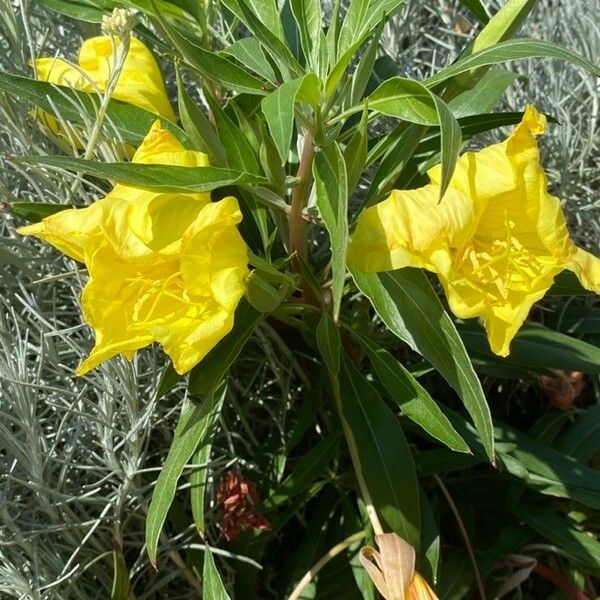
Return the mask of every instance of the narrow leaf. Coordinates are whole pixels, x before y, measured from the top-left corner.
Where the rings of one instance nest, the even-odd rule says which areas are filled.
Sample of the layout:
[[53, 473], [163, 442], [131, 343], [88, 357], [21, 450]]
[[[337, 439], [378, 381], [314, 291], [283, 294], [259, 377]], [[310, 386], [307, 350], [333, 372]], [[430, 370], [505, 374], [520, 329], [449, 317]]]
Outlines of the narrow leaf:
[[334, 319], [338, 321], [346, 273], [346, 253], [348, 242], [348, 187], [345, 161], [338, 145], [336, 142], [317, 153], [313, 165], [313, 171], [316, 187], [316, 202], [325, 225], [330, 235], [332, 254], [332, 267], [333, 279], [332, 290]]
[[[94, 118], [97, 113], [100, 103], [99, 96], [74, 90], [70, 88], [7, 73], [0, 72], [0, 90], [28, 101], [45, 111], [52, 114], [56, 110], [61, 118], [71, 123], [84, 125], [88, 117]], [[162, 126], [170, 131], [185, 145], [189, 145], [189, 139], [179, 127], [155, 114], [135, 106], [116, 100], [110, 100], [106, 115], [108, 120], [120, 134], [124, 142], [137, 147], [149, 131], [154, 121], [160, 118]]]
[[214, 422], [215, 414], [220, 408], [224, 396], [224, 392], [207, 398], [201, 403], [197, 403], [189, 399], [185, 399], [171, 446], [156, 483], [146, 520], [146, 541], [147, 549], [151, 562], [156, 566], [159, 535], [162, 530], [170, 507], [174, 499], [178, 480], [185, 466], [196, 449], [210, 434], [209, 425]]
[[328, 313], [324, 312], [320, 320], [316, 330], [316, 339], [318, 348], [327, 368], [332, 375], [337, 377], [340, 368], [341, 354], [341, 341], [339, 332], [334, 322]]
[[215, 564], [210, 547], [206, 543], [205, 548], [204, 564], [203, 573], [203, 597], [209, 600], [231, 600], [226, 590]]
[[163, 22], [173, 42], [189, 66], [196, 70], [202, 76], [228, 89], [242, 93], [261, 95], [267, 94], [264, 81], [255, 77], [224, 56], [213, 53], [192, 42], [189, 37], [181, 34], [174, 28]]
[[226, 157], [224, 148], [218, 138], [213, 125], [208, 120], [201, 109], [191, 98], [185, 89], [181, 73], [178, 67], [176, 71], [177, 80], [179, 116], [184, 129], [198, 150], [208, 153], [210, 164], [214, 166], [221, 167], [226, 166]]
[[318, 80], [314, 72], [281, 84], [281, 86], [262, 100], [261, 107], [267, 121], [268, 127], [281, 159], [282, 166], [287, 162], [292, 137], [296, 102], [304, 101], [316, 106], [319, 100], [318, 93]]
[[192, 167], [131, 163], [103, 163], [61, 156], [27, 156], [15, 158], [15, 162], [30, 164], [46, 165], [80, 172], [116, 182], [154, 191], [173, 192], [207, 192], [221, 187], [244, 184], [266, 184], [266, 178], [229, 169], [210, 167]]
[[369, 359], [377, 376], [385, 388], [390, 397], [399, 405], [403, 413], [433, 437], [457, 452], [469, 452], [469, 447], [428, 393], [400, 363], [388, 352], [369, 341], [364, 336], [354, 333], [367, 352]]
[[493, 459], [493, 432], [490, 412], [479, 380], [476, 375], [463, 343], [452, 321], [446, 312], [424, 274], [420, 270], [407, 268], [388, 273], [368, 274], [351, 271], [357, 286], [370, 300], [380, 317], [392, 332], [427, 359], [442, 375], [460, 396], [478, 431], [489, 459]]
[[457, 75], [478, 67], [483, 66], [530, 58], [553, 58], [566, 61], [583, 68], [596, 76], [600, 76], [600, 69], [591, 62], [572, 51], [553, 43], [534, 39], [520, 38], [502, 42], [461, 59], [424, 81], [425, 85], [430, 89], [447, 80]]
[[397, 418], [363, 376], [347, 361], [343, 361], [340, 377], [341, 410], [349, 443], [356, 447], [352, 458], [358, 462], [354, 468], [359, 470], [368, 490], [375, 509], [385, 523], [385, 528], [397, 533], [418, 549], [420, 542], [420, 514], [419, 491], [412, 455]]

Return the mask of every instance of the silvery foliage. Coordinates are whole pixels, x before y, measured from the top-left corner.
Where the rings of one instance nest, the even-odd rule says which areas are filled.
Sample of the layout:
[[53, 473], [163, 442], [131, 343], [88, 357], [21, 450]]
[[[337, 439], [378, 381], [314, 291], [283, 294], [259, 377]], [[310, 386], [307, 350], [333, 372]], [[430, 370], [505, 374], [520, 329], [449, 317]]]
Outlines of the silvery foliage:
[[[186, 548], [198, 541], [191, 527], [170, 535], [162, 544], [158, 574], [149, 566], [143, 547], [144, 516], [156, 473], [168, 449], [183, 387], [157, 403], [153, 395], [166, 360], [158, 349], [143, 350], [132, 364], [115, 358], [81, 379], [71, 373], [91, 345], [90, 331], [82, 323], [79, 299], [86, 273], [48, 246], [15, 234], [19, 221], [6, 213], [0, 221], [0, 483], [0, 595], [18, 598], [107, 598], [112, 584], [112, 549], [122, 547], [137, 558], [129, 566], [137, 597], [189, 598], [191, 574], [175, 566]], [[514, 66], [524, 78], [510, 88], [504, 107], [519, 110], [528, 101], [557, 116], [561, 122], [544, 141], [545, 160], [554, 190], [563, 198], [578, 240], [596, 249], [600, 238], [599, 201], [593, 194], [600, 186], [592, 159], [598, 153], [598, 98], [595, 80], [579, 70], [556, 61], [530, 61]], [[210, 463], [215, 478], [241, 455], [251, 457], [265, 431], [257, 431], [257, 421], [269, 421], [275, 429], [282, 430], [295, 387], [302, 384], [303, 373], [275, 331], [265, 327], [257, 335], [240, 368], [243, 372], [232, 378], [228, 406]], [[12, 155], [45, 154], [57, 151], [25, 104], [0, 95], [0, 192], [2, 202], [23, 201], [87, 204], [104, 191], [90, 184], [73, 186], [73, 174], [21, 167], [6, 159]], [[415, 0], [385, 30], [380, 47], [410, 76], [424, 76], [452, 60], [473, 31], [468, 13], [454, 0], [425, 3]], [[33, 55], [75, 56], [81, 38], [98, 33], [93, 25], [72, 25], [64, 18], [34, 6], [27, 0], [0, 0], [0, 68], [13, 73], [31, 74], [28, 62]], [[600, 1], [552, 0], [552, 10], [545, 1], [528, 21], [527, 34], [564, 44], [592, 59], [598, 58], [598, 26], [590, 16], [600, 12]], [[110, 146], [104, 142], [95, 150], [98, 160], [115, 159]], [[249, 459], [242, 467], [260, 479], [258, 469]], [[211, 533], [218, 546], [217, 531]]]

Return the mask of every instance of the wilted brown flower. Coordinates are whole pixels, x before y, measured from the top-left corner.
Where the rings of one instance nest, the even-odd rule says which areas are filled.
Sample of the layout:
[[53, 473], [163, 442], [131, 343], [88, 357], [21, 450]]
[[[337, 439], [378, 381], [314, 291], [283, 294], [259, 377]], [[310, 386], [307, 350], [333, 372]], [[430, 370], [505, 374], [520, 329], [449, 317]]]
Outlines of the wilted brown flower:
[[585, 386], [582, 373], [578, 371], [564, 371], [558, 369], [554, 371], [555, 376], [541, 376], [540, 381], [541, 387], [553, 407], [563, 410], [569, 409], [583, 390]]
[[226, 541], [233, 541], [242, 530], [250, 528], [268, 531], [273, 527], [268, 520], [256, 512], [255, 507], [260, 503], [254, 482], [244, 478], [234, 471], [229, 471], [218, 487], [216, 494], [216, 500], [220, 513], [220, 522]]

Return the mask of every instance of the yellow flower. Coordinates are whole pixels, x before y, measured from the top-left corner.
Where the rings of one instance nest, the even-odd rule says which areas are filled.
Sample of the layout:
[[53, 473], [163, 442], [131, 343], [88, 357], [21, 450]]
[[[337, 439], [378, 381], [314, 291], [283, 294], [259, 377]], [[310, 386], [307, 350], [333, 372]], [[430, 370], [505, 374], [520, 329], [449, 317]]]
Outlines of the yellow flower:
[[415, 553], [414, 548], [395, 533], [375, 535], [379, 551], [369, 546], [362, 548], [359, 554], [359, 558], [362, 565], [366, 570], [377, 589], [385, 600], [439, 600], [427, 583], [415, 570]]
[[[129, 50], [112, 96], [115, 99], [131, 104], [156, 114], [175, 123], [176, 118], [168, 98], [159, 66], [149, 49], [137, 38], [131, 36]], [[72, 66], [65, 60], [58, 58], [39, 58], [34, 61], [39, 79], [89, 93], [102, 92], [106, 90], [114, 62], [112, 37], [108, 36], [99, 36], [85, 40], [80, 51], [78, 62], [81, 71]], [[51, 124], [51, 128], [56, 132], [56, 126]]]
[[[247, 248], [236, 227], [242, 218], [236, 199], [231, 197], [212, 203], [208, 193], [158, 193], [118, 184], [110, 193], [87, 208], [66, 210], [46, 218], [40, 223], [20, 228], [19, 233], [36, 236], [45, 240], [72, 258], [85, 263], [90, 277], [81, 297], [84, 319], [95, 329], [96, 343], [90, 354], [77, 370], [79, 376], [120, 352], [130, 360], [136, 350], [156, 341], [161, 343], [179, 373], [185, 373], [203, 358], [232, 328], [235, 308], [244, 292], [247, 273]], [[199, 167], [209, 164], [206, 155], [200, 152], [184, 150], [178, 140], [157, 121], [134, 156], [133, 162]]]
[[453, 313], [461, 319], [482, 317], [492, 351], [502, 356], [508, 355], [511, 341], [526, 318], [533, 304], [544, 296], [557, 274], [566, 269], [572, 270], [588, 290], [600, 292], [600, 259], [575, 246], [570, 239], [559, 199], [548, 193], [546, 176], [541, 168], [536, 136], [545, 131], [546, 118], [529, 105], [521, 122], [506, 140], [477, 152], [467, 152], [459, 160], [449, 188], [442, 201], [438, 202], [441, 169], [439, 165], [427, 172], [432, 184], [416, 190], [394, 190], [386, 200], [366, 210], [360, 217], [348, 250], [348, 264], [366, 272], [386, 271], [409, 266], [427, 269], [438, 274]]

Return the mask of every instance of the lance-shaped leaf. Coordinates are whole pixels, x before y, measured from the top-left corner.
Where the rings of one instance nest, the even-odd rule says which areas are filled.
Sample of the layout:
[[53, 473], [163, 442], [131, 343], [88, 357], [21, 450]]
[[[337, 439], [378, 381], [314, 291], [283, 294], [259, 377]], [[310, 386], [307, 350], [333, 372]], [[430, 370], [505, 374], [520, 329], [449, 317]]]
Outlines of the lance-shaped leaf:
[[[7, 73], [0, 72], [0, 90], [28, 101], [48, 113], [55, 114], [66, 121], [78, 125], [85, 125], [90, 119], [94, 119], [100, 105], [100, 98], [95, 95], [71, 89], [71, 88]], [[133, 105], [115, 100], [110, 100], [106, 114], [108, 120], [121, 136], [124, 142], [137, 147], [148, 133], [154, 121], [160, 119], [163, 127], [175, 135], [184, 145], [189, 146], [190, 142], [186, 134], [179, 127], [155, 114]]]
[[206, 94], [206, 99], [213, 114], [218, 135], [226, 154], [227, 160], [227, 165], [233, 168], [250, 173], [259, 173], [259, 168], [258, 160], [250, 143], [239, 127], [234, 122], [225, 112], [217, 102], [212, 98], [210, 94]]
[[341, 411], [349, 444], [354, 445], [355, 450], [352, 454], [355, 466], [366, 486], [375, 509], [383, 521], [387, 529], [395, 532], [417, 548], [420, 542], [420, 508], [419, 491], [413, 459], [398, 419], [364, 377], [353, 365], [344, 359], [341, 370], [339, 384]]
[[289, 70], [293, 75], [299, 75], [303, 69], [283, 40], [282, 26], [275, 4], [272, 0], [222, 0], [223, 4], [239, 18], [257, 38], [279, 66]]
[[368, 98], [368, 107], [381, 113], [421, 125], [434, 125], [440, 127], [442, 176], [440, 184], [440, 198], [443, 196], [452, 177], [462, 142], [460, 126], [445, 102], [417, 81], [400, 77], [394, 77], [381, 84]]
[[221, 167], [227, 165], [225, 151], [217, 135], [213, 125], [209, 121], [200, 108], [192, 99], [186, 91], [180, 71], [178, 67], [176, 71], [178, 94], [178, 103], [180, 119], [184, 129], [198, 150], [205, 152], [209, 157], [210, 165]]
[[242, 93], [263, 95], [267, 93], [265, 89], [265, 82], [250, 74], [241, 67], [224, 56], [211, 52], [192, 42], [189, 37], [181, 34], [175, 28], [163, 23], [167, 29], [169, 36], [187, 63], [191, 67], [204, 77], [228, 89]]
[[321, 5], [320, 0], [290, 0], [290, 7], [294, 18], [298, 27], [302, 49], [307, 62], [312, 65], [315, 70], [318, 68], [319, 46], [322, 29], [322, 24]]
[[348, 186], [345, 161], [338, 145], [335, 141], [316, 154], [313, 165], [313, 173], [315, 180], [317, 204], [324, 223], [329, 233], [331, 242], [333, 282], [332, 286], [333, 308], [334, 320], [338, 320], [346, 271], [346, 253], [348, 242]]
[[96, 161], [59, 156], [32, 156], [30, 157], [18, 157], [14, 160], [19, 163], [45, 165], [77, 171], [119, 183], [156, 191], [173, 192], [206, 192], [225, 186], [247, 184], [263, 184], [268, 183], [264, 177], [234, 170], [211, 167], [190, 167], [163, 165], [124, 163], [100, 163]]
[[147, 549], [151, 562], [156, 566], [159, 538], [176, 492], [177, 482], [185, 466], [198, 446], [205, 443], [211, 434], [211, 426], [222, 406], [225, 393], [225, 387], [221, 392], [207, 397], [200, 403], [187, 399], [184, 402], [181, 413], [167, 457], [159, 475], [151, 500], [146, 520], [146, 541]]
[[209, 600], [231, 600], [227, 592], [214, 562], [211, 550], [207, 544], [205, 550], [203, 574], [203, 597]]
[[353, 270], [352, 274], [359, 289], [368, 297], [376, 311], [390, 331], [427, 359], [459, 394], [477, 429], [490, 461], [494, 457], [492, 424], [490, 412], [479, 380], [476, 375], [464, 345], [454, 325], [424, 274], [420, 270], [408, 268], [386, 273], [364, 274]]
[[553, 58], [565, 61], [581, 67], [595, 75], [600, 77], [600, 68], [576, 53], [553, 43], [540, 40], [525, 38], [510, 40], [499, 43], [461, 59], [424, 81], [425, 85], [430, 89], [447, 80], [457, 75], [478, 67], [483, 66], [530, 58]]
[[400, 407], [405, 415], [420, 426], [433, 437], [457, 452], [469, 452], [469, 447], [425, 389], [414, 378], [390, 353], [374, 344], [361, 335], [355, 333], [361, 344], [365, 349], [375, 372], [388, 394]]
[[384, 17], [392, 15], [401, 8], [406, 0], [355, 0], [349, 3], [348, 9], [341, 27], [338, 40], [337, 47], [338, 56], [342, 55], [360, 39], [374, 29]]
[[305, 102], [316, 108], [319, 102], [319, 85], [318, 78], [313, 72], [282, 84], [277, 89], [262, 100], [261, 105], [264, 114], [272, 137], [280, 156], [282, 165], [286, 163], [292, 138], [296, 102]]

